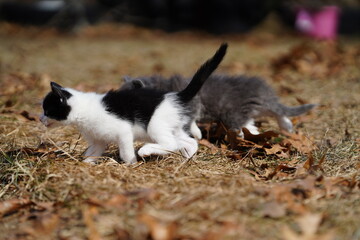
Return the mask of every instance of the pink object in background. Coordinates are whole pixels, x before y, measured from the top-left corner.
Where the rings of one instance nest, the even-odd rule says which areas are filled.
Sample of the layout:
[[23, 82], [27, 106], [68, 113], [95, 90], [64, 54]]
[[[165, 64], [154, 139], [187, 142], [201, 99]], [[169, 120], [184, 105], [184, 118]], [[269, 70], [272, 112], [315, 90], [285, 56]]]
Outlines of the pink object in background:
[[337, 35], [337, 30], [339, 14], [339, 8], [335, 6], [326, 6], [317, 11], [312, 11], [304, 9], [300, 9], [298, 12], [295, 25], [296, 25], [297, 29], [306, 34], [315, 38], [320, 39], [335, 39]]

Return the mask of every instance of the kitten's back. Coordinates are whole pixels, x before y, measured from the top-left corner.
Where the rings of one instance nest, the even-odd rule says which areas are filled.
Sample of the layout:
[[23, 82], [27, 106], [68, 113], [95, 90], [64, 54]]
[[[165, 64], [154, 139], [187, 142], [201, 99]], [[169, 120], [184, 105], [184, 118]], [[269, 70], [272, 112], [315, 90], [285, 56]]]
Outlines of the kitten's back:
[[256, 112], [262, 115], [297, 116], [307, 112], [316, 106], [315, 104], [308, 104], [292, 107], [286, 106], [280, 103], [275, 91], [262, 79], [257, 77], [239, 76], [215, 75], [210, 77], [200, 93], [200, 97], [203, 104], [209, 108], [211, 108], [209, 111], [218, 113], [216, 115], [225, 115], [224, 112], [233, 110], [233, 114], [243, 114], [250, 111]]
[[157, 106], [163, 101], [165, 92], [157, 89], [138, 88], [136, 89], [130, 89], [122, 90], [110, 91], [106, 94], [102, 100], [106, 110], [122, 119], [127, 120], [133, 123], [138, 122], [143, 124], [147, 126]]

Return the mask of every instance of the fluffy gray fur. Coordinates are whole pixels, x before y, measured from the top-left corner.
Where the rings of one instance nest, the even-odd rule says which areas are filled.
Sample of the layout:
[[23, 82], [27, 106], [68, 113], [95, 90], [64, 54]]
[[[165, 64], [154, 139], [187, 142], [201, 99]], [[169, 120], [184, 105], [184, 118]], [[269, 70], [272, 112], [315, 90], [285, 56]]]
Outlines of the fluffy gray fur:
[[[294, 107], [286, 106], [280, 103], [278, 98], [273, 89], [260, 78], [256, 77], [242, 76], [214, 75], [209, 78], [200, 91], [198, 97], [195, 101], [194, 108], [198, 110], [193, 119], [201, 122], [218, 121], [223, 122], [229, 129], [240, 132], [243, 127], [247, 128], [252, 134], [258, 134], [257, 128], [254, 125], [254, 119], [264, 116], [268, 117], [272, 117], [276, 119], [280, 128], [291, 133], [293, 127], [291, 122], [287, 117], [302, 115], [317, 105], [313, 104], [306, 104]], [[127, 77], [124, 78], [125, 82], [120, 89], [136, 88], [143, 87], [150, 88], [154, 88], [166, 91], [181, 91], [187, 84], [191, 80], [178, 75], [167, 78], [155, 75], [156, 76], [135, 78]]]

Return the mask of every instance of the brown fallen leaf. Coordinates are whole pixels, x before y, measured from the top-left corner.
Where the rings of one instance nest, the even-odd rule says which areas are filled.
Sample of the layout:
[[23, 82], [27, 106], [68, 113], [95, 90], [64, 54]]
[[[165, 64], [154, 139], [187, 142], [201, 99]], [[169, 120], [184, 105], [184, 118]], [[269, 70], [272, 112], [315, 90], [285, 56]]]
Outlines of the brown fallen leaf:
[[239, 145], [240, 141], [240, 138], [238, 136], [238, 132], [231, 131], [227, 131], [226, 136], [227, 134], [227, 140], [230, 146], [230, 150], [231, 149], [235, 150]]
[[30, 226], [29, 226], [24, 229], [24, 232], [31, 235], [37, 239], [53, 239], [52, 235], [56, 229], [59, 224], [60, 219], [58, 214], [47, 211], [43, 213], [34, 214], [31, 218], [35, 218], [32, 223], [30, 228]]
[[112, 197], [104, 203], [107, 206], [114, 206], [121, 207], [128, 202], [129, 202], [129, 200], [125, 195], [121, 194], [118, 194]]
[[300, 133], [291, 133], [283, 132], [284, 135], [288, 137], [289, 138], [284, 139], [282, 144], [288, 144], [295, 148], [295, 149], [301, 153], [306, 154], [310, 153], [317, 148], [316, 147], [316, 146], [313, 139], [310, 137], [308, 137]]
[[283, 238], [281, 239], [288, 240], [334, 240], [335, 238], [335, 236], [333, 232], [331, 231], [327, 233], [322, 234], [318, 234], [311, 236], [305, 236], [297, 233], [289, 228], [290, 227], [285, 226], [282, 230]]
[[30, 115], [30, 113], [24, 110], [25, 111], [20, 112], [20, 115], [24, 117], [26, 119], [30, 121], [36, 121], [37, 120], [34, 116]]
[[312, 153], [310, 153], [308, 154], [308, 158], [303, 164], [299, 164], [295, 173], [295, 176], [298, 177], [302, 177], [307, 175], [310, 174], [319, 176], [323, 174], [324, 171], [322, 167], [322, 163], [324, 162], [326, 154], [323, 155], [319, 161], [319, 163], [317, 164], [315, 164], [315, 160]]
[[213, 144], [209, 142], [209, 141], [205, 139], [200, 139], [198, 143], [201, 145], [202, 145], [210, 149], [210, 153], [213, 154], [214, 154], [218, 153], [220, 149]]
[[17, 72], [10, 72], [12, 73], [5, 74], [3, 78], [3, 86], [7, 86], [2, 89], [1, 89], [3, 94], [9, 95], [20, 94], [28, 89], [34, 89], [32, 88], [40, 89], [44, 89], [42, 90], [48, 89], [49, 86], [51, 81], [54, 81], [50, 75], [46, 73], [37, 73]]
[[82, 213], [83, 215], [83, 219], [88, 229], [88, 239], [91, 240], [100, 240], [102, 239], [97, 229], [94, 221], [94, 217], [98, 214], [98, 210], [96, 206], [92, 205], [91, 206], [87, 206], [83, 209]]
[[101, 200], [94, 197], [90, 197], [86, 202], [90, 205], [97, 207], [110, 208], [117, 207], [115, 208], [120, 208], [125, 207], [123, 206], [131, 200], [126, 196], [123, 194], [116, 194], [109, 199], [107, 200]]
[[287, 95], [294, 94], [296, 92], [293, 88], [286, 85], [280, 85], [279, 88], [279, 94], [283, 96], [283, 95]]
[[261, 214], [262, 216], [272, 218], [280, 218], [285, 216], [286, 214], [286, 209], [285, 205], [280, 203], [276, 201], [272, 201], [265, 203], [262, 207]]
[[176, 201], [171, 203], [168, 207], [170, 209], [178, 208], [188, 206], [188, 205], [201, 199], [204, 198], [204, 194], [200, 194], [202, 193], [194, 195], [196, 194], [186, 196]]
[[299, 97], [296, 97], [296, 99], [298, 103], [303, 105], [304, 104], [308, 104], [309, 102], [309, 101]]
[[35, 115], [28, 112], [29, 111], [22, 110], [24, 111], [19, 111], [11, 109], [5, 109], [0, 112], [2, 115], [11, 117], [16, 119], [16, 120], [24, 122], [25, 121], [37, 121], [38, 119]]
[[301, 231], [301, 233], [299, 234], [295, 232], [288, 227], [286, 226], [283, 230], [283, 234], [284, 240], [331, 240], [335, 238], [333, 231], [330, 231], [326, 233], [322, 234], [317, 234], [318, 229], [323, 219], [323, 215], [322, 214], [314, 213], [307, 213], [302, 216], [298, 217], [296, 221]]
[[304, 236], [310, 236], [315, 235], [319, 227], [323, 217], [322, 214], [306, 213], [308, 214], [306, 214], [302, 216], [297, 219], [297, 223], [298, 223], [302, 231]]
[[137, 201], [139, 203], [140, 207], [146, 202], [157, 199], [159, 195], [159, 193], [155, 190], [151, 188], [143, 188], [145, 189], [140, 189], [132, 191], [127, 191], [123, 193], [113, 195], [109, 199], [105, 200], [101, 200], [97, 198], [93, 197], [90, 197], [87, 201], [88, 204], [98, 207], [104, 207], [104, 208], [108, 207], [112, 208], [113, 207], [121, 208], [122, 207], [126, 204], [133, 201]]
[[49, 84], [55, 80], [49, 75], [50, 74], [44, 73], [42, 75], [41, 73], [40, 79], [38, 83], [40, 88], [45, 89], [49, 89], [47, 88], [51, 85]]
[[124, 193], [122, 193], [126, 196], [139, 198], [145, 200], [154, 200], [158, 198], [159, 194], [155, 189], [151, 188], [143, 188], [135, 190], [131, 191], [128, 191]]
[[292, 166], [284, 164], [279, 164], [275, 169], [268, 174], [267, 179], [271, 179], [275, 177], [274, 176], [278, 175], [281, 171], [281, 173], [287, 173], [285, 174], [289, 175], [295, 172], [296, 170], [296, 168]]
[[235, 150], [240, 150], [243, 148], [247, 148], [260, 149], [258, 150], [262, 149], [262, 146], [255, 143], [251, 141], [240, 137], [238, 132], [230, 131], [230, 130], [226, 132], [226, 139], [230, 146], [230, 149]]
[[307, 170], [309, 171], [313, 165], [314, 163], [314, 159], [312, 154], [309, 154], [309, 156], [307, 160], [304, 164], [303, 167]]
[[45, 143], [40, 143], [37, 148], [36, 146], [35, 148], [25, 147], [9, 151], [8, 150], [5, 154], [8, 156], [16, 156], [19, 154], [23, 154], [27, 156], [39, 156], [39, 157], [52, 155], [57, 153], [58, 154], [64, 153], [63, 152], [59, 150], [52, 145]]
[[360, 181], [357, 179], [355, 174], [352, 178], [336, 177], [323, 178], [322, 183], [325, 189], [326, 193], [326, 197], [329, 198], [339, 195], [351, 193], [356, 187], [360, 190]]
[[244, 134], [244, 139], [256, 143], [265, 142], [269, 140], [273, 137], [278, 137], [279, 135], [279, 134], [273, 131], [269, 131], [258, 134], [252, 134], [248, 129], [244, 128], [242, 128], [242, 130]]
[[34, 202], [34, 203], [36, 207], [37, 208], [41, 210], [52, 211], [53, 211], [55, 204], [55, 202]]
[[200, 127], [205, 130], [207, 138], [200, 141], [201, 144], [211, 149], [211, 153], [217, 153], [220, 149], [233, 150], [237, 151], [232, 153], [226, 152], [227, 157], [237, 160], [240, 160], [247, 156], [259, 156], [272, 155], [281, 158], [289, 158], [291, 153], [295, 151], [305, 154], [312, 152], [316, 147], [312, 137], [306, 136], [300, 133], [291, 133], [283, 132], [282, 135], [273, 131], [269, 131], [259, 134], [251, 134], [249, 130], [243, 127], [244, 138], [240, 137], [238, 132], [229, 130], [221, 123], [212, 123], [210, 124], [201, 124]]
[[281, 55], [275, 59], [271, 63], [274, 75], [278, 75], [286, 70], [294, 70], [300, 73], [313, 76], [317, 78], [324, 78], [337, 73], [345, 66], [347, 62], [352, 62], [357, 56], [357, 52], [349, 51], [345, 52], [338, 43], [317, 42], [312, 44], [306, 43], [301, 43], [295, 46], [283, 55]]
[[118, 227], [114, 229], [114, 233], [112, 235], [116, 238], [114, 239], [123, 240], [129, 240], [133, 239], [131, 238], [129, 233], [125, 230], [121, 228]]
[[284, 147], [279, 144], [274, 144], [273, 146], [272, 144], [270, 148], [265, 148], [264, 146], [264, 149], [267, 155], [275, 155], [279, 157], [288, 158], [289, 156], [290, 155], [284, 152], [288, 149]]
[[[207, 139], [208, 141], [212, 142], [213, 139], [222, 139], [225, 135], [226, 131], [222, 124], [215, 122], [212, 122], [208, 123], [198, 123], [198, 127], [200, 128], [202, 133], [204, 137], [204, 139]], [[219, 136], [222, 135], [224, 136]]]
[[4, 216], [5, 215], [12, 213], [20, 209], [28, 206], [32, 204], [33, 202], [29, 199], [10, 199], [12, 200], [8, 200], [1, 202], [0, 203], [0, 218]]
[[200, 240], [215, 240], [230, 239], [234, 239], [234, 234], [238, 234], [239, 232], [244, 233], [245, 233], [245, 228], [237, 223], [231, 222], [225, 221], [227, 222], [221, 222], [222, 227], [217, 231], [211, 230], [205, 233], [204, 236], [201, 237]]
[[309, 171], [312, 166], [314, 162], [313, 156], [311, 153], [308, 158], [303, 164], [299, 164], [299, 166], [298, 166], [296, 171], [295, 174], [297, 177], [306, 176], [309, 172]]
[[170, 240], [175, 239], [175, 237], [177, 233], [177, 224], [173, 221], [170, 222], [161, 220], [147, 214], [141, 214], [138, 218], [140, 222], [144, 223], [148, 228], [151, 239], [156, 240]]
[[310, 197], [312, 192], [315, 188], [315, 180], [310, 183], [304, 183], [305, 186], [303, 186], [303, 181], [295, 181], [297, 182], [285, 183], [280, 183], [272, 187], [268, 197], [269, 200], [284, 204], [286, 208], [287, 212], [295, 214], [303, 214], [309, 211], [308, 210], [304, 202], [304, 201]]

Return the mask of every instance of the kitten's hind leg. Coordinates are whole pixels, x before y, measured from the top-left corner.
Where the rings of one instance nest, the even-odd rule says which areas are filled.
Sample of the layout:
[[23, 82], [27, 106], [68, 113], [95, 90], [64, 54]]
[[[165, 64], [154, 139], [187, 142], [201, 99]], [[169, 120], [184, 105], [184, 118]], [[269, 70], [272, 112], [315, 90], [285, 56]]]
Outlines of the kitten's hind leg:
[[254, 135], [260, 134], [256, 126], [255, 127], [254, 119], [252, 118], [250, 118], [245, 114], [242, 115], [234, 118], [230, 118], [232, 117], [230, 116], [227, 117], [227, 121], [224, 122], [227, 127], [231, 130], [234, 131], [238, 131], [241, 138], [244, 138], [244, 133], [242, 132], [242, 128], [246, 128]]
[[291, 121], [288, 117], [284, 116], [276, 115], [276, 119], [278, 123], [278, 124], [281, 129], [291, 133], [293, 129], [293, 125]]
[[179, 139], [174, 140], [176, 139], [171, 140], [169, 139], [166, 141], [161, 141], [161, 143], [149, 143], [140, 148], [138, 152], [138, 155], [142, 157], [146, 157], [152, 155], [165, 155], [180, 150], [181, 153], [184, 157], [189, 158], [193, 156], [197, 151], [198, 147], [197, 141], [194, 139], [188, 136], [184, 133], [184, 136], [179, 137]]
[[168, 107], [165, 103], [164, 109], [158, 110], [156, 114], [152, 118], [148, 125], [147, 131], [154, 143], [148, 143], [139, 149], [138, 154], [139, 156], [144, 157], [152, 155], [164, 155], [179, 150], [179, 145], [178, 141], [175, 136], [179, 130], [180, 120], [178, 114], [177, 109], [172, 107], [170, 103]]
[[138, 154], [138, 155], [142, 157], [146, 157], [152, 155], [165, 155], [178, 150], [179, 148], [174, 136], [170, 133], [165, 135], [152, 136], [153, 140], [157, 143], [148, 143], [139, 149]]
[[[143, 157], [153, 155], [163, 155], [171, 153], [182, 149], [184, 144], [188, 147], [189, 154], [193, 154], [194, 151], [192, 147], [196, 142], [193, 138], [192, 143], [185, 143], [190, 141], [183, 139], [183, 135], [187, 136], [187, 138], [191, 138], [183, 131], [184, 124], [181, 119], [179, 115], [179, 109], [172, 107], [171, 104], [165, 105], [164, 109], [158, 110], [150, 122], [147, 129], [148, 134], [155, 143], [149, 143], [140, 148], [138, 152], [139, 156]], [[182, 140], [185, 142], [182, 144]]]

